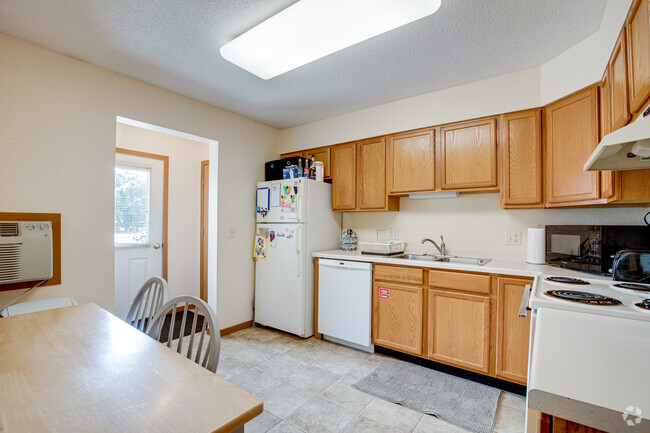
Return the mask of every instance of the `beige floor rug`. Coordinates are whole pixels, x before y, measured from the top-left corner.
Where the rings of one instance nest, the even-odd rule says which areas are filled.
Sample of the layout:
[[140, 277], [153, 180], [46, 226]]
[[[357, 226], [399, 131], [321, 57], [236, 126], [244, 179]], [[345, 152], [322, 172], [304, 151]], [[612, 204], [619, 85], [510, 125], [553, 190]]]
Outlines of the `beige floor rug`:
[[352, 385], [356, 389], [380, 398], [406, 407], [419, 412], [434, 415], [441, 419], [464, 429], [479, 433], [491, 433], [494, 425], [501, 390], [465, 379], [400, 360], [386, 358], [381, 361], [373, 372]]

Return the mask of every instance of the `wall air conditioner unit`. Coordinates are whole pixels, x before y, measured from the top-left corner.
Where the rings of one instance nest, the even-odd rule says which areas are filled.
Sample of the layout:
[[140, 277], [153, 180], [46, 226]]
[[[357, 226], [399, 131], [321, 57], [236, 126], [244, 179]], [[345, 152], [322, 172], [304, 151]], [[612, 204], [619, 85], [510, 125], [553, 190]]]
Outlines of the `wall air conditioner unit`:
[[50, 279], [53, 275], [53, 260], [52, 221], [0, 221], [0, 285], [6, 284]]

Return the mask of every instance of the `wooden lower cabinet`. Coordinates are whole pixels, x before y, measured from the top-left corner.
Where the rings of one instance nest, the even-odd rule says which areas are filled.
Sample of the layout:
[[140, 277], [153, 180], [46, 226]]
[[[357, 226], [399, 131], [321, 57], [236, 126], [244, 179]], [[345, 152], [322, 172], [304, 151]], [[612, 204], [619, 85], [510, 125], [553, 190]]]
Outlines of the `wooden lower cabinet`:
[[518, 316], [520, 303], [525, 290], [529, 290], [533, 283], [532, 279], [498, 277], [497, 282], [497, 305], [496, 368], [495, 373], [496, 377], [526, 385], [527, 379], [528, 356], [530, 325], [530, 314], [523, 318]]
[[395, 283], [379, 282], [375, 281], [373, 285], [373, 314], [372, 337], [373, 343], [388, 348], [415, 355], [422, 355], [423, 331], [423, 293], [425, 289], [421, 287]]
[[433, 360], [487, 374], [489, 370], [490, 310], [490, 298], [486, 296], [473, 295], [439, 290], [428, 289], [428, 357]]
[[376, 263], [373, 268], [372, 333], [373, 344], [508, 381], [525, 385], [527, 381], [528, 349], [530, 325], [530, 317], [518, 318], [518, 309], [526, 286], [533, 283], [533, 278], [517, 277], [480, 273], [421, 268], [416, 266], [398, 266]]
[[590, 427], [570, 421], [543, 413], [540, 413], [538, 431], [540, 433], [606, 433], [604, 431]]

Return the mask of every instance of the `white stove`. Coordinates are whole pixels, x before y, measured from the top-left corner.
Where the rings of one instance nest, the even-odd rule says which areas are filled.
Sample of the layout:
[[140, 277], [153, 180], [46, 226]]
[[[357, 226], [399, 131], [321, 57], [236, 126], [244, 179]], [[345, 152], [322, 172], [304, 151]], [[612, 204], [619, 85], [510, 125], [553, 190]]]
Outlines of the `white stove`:
[[531, 294], [528, 306], [533, 310], [540, 308], [551, 308], [639, 320], [650, 321], [650, 284], [643, 284], [601, 279], [594, 279], [559, 277], [548, 275], [541, 275]]

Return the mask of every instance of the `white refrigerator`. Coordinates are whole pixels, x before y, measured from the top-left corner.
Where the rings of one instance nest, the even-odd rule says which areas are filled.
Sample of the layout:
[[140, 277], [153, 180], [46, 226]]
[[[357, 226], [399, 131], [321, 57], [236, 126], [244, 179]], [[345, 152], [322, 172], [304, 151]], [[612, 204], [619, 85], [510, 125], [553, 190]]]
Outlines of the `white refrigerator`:
[[257, 232], [269, 236], [265, 259], [258, 258], [255, 267], [255, 306], [254, 319], [256, 323], [277, 329], [306, 338], [314, 334], [314, 268], [312, 252], [337, 248], [340, 241], [340, 215], [331, 211], [331, 185], [305, 178], [258, 182], [256, 201], [257, 223]]

